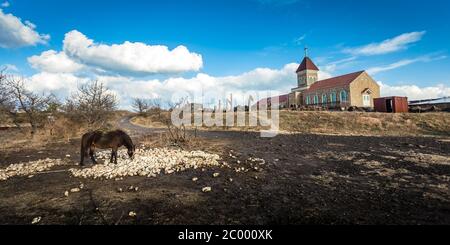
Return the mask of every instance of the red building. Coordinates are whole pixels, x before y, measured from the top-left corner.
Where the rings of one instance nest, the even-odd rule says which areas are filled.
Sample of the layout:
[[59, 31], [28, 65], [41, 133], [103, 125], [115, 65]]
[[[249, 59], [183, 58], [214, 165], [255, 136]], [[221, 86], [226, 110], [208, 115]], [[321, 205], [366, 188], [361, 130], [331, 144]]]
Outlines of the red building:
[[405, 113], [409, 112], [408, 99], [407, 97], [400, 97], [395, 96], [391, 97], [387, 97], [374, 99], [374, 103], [375, 109], [378, 112], [391, 113]]

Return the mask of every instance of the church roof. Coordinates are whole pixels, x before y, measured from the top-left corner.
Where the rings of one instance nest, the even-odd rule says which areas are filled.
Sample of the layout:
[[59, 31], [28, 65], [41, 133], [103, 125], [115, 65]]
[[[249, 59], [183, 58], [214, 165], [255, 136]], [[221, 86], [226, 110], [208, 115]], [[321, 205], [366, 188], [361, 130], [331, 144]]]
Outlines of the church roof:
[[351, 83], [363, 73], [366, 71], [360, 71], [358, 72], [352, 73], [332, 78], [324, 80], [318, 81], [315, 83], [311, 85], [310, 89], [308, 89], [308, 92], [311, 92], [319, 90], [335, 88], [336, 87], [341, 87], [350, 85]]
[[319, 71], [318, 67], [317, 67], [309, 57], [305, 57], [297, 70], [297, 73], [306, 70], [314, 70]]
[[258, 102], [257, 104], [260, 105], [268, 105], [266, 104], [273, 102], [271, 101], [277, 98], [278, 98], [278, 102], [281, 104], [286, 103], [288, 103], [289, 99], [289, 94], [284, 94], [286, 95], [282, 95], [269, 98], [266, 98], [259, 101]]

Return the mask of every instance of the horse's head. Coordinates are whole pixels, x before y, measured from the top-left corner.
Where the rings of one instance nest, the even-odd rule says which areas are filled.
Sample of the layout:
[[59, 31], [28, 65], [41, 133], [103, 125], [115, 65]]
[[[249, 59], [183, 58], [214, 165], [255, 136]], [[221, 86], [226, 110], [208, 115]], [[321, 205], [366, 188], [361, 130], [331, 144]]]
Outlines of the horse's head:
[[136, 147], [133, 143], [132, 148], [131, 146], [128, 150], [128, 154], [131, 159], [134, 159], [134, 156]]

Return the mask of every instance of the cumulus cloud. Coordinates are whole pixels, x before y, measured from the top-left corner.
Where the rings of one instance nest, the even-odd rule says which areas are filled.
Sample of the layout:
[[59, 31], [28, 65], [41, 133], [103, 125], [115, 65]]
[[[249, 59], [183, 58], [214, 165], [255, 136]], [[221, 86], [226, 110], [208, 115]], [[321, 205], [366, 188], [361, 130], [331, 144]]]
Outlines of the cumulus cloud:
[[[120, 103], [122, 109], [129, 109], [133, 98], [160, 98], [164, 101], [173, 101], [177, 98], [189, 96], [194, 102], [203, 103], [207, 106], [213, 106], [218, 104], [218, 99], [222, 100], [222, 106], [227, 97], [232, 93], [235, 102], [240, 104], [247, 103], [246, 98], [250, 95], [259, 94], [261, 97], [255, 97], [255, 101], [264, 97], [288, 93], [297, 83], [295, 71], [299, 64], [291, 63], [279, 69], [259, 68], [235, 76], [213, 76], [201, 73], [189, 78], [175, 77], [164, 79], [142, 79], [134, 77], [115, 75], [102, 75], [95, 72], [88, 76], [65, 73], [59, 73], [41, 72], [27, 79], [28, 86], [34, 91], [42, 91], [51, 92], [62, 98], [66, 97], [80, 85], [94, 79], [103, 82], [121, 99]], [[409, 97], [411, 100], [420, 99], [436, 98], [450, 95], [450, 87], [443, 85], [432, 86], [423, 88], [415, 85], [392, 86], [379, 82], [383, 96], [397, 95]], [[331, 77], [332, 73], [320, 72], [318, 78], [323, 79]], [[265, 93], [269, 90], [271, 94]]]
[[71, 59], [63, 52], [59, 52], [52, 50], [48, 50], [36, 56], [28, 57], [28, 61], [33, 68], [42, 71], [52, 73], [73, 73], [81, 70], [84, 66], [76, 62]]
[[131, 103], [131, 99], [135, 97], [148, 98], [161, 98], [164, 100], [171, 100], [173, 96], [184, 97], [183, 95], [188, 95], [195, 98], [200, 99], [202, 94], [206, 97], [203, 102], [208, 103], [217, 103], [218, 99], [227, 97], [232, 92], [237, 102], [242, 103], [245, 94], [269, 91], [276, 91], [271, 95], [275, 95], [289, 92], [291, 88], [295, 87], [297, 83], [295, 71], [299, 64], [292, 63], [286, 65], [280, 69], [258, 68], [242, 74], [233, 76], [222, 76], [217, 77], [202, 73], [190, 78], [176, 77], [168, 78], [163, 80], [155, 79], [140, 79], [135, 77], [119, 76], [108, 76], [96, 74], [87, 77], [70, 74], [42, 72], [33, 76], [28, 79], [29, 87], [35, 91], [46, 91], [55, 93], [61, 98], [67, 96], [69, 91], [73, 91], [81, 84], [90, 80], [96, 79], [104, 83], [122, 98], [121, 104], [125, 109]]
[[73, 74], [65, 73], [57, 73], [41, 72], [30, 77], [26, 79], [26, 84], [29, 89], [33, 91], [38, 93], [47, 92], [53, 93], [61, 99], [65, 99], [73, 92], [77, 90], [78, 86], [91, 80], [91, 78], [85, 77], [80, 77]]
[[41, 34], [36, 31], [36, 26], [32, 23], [28, 21], [22, 22], [21, 19], [11, 14], [5, 14], [1, 8], [0, 11], [0, 48], [15, 48], [27, 46], [34, 46], [38, 44], [46, 44], [50, 38], [50, 36], [45, 34]]
[[420, 31], [422, 32], [417, 32], [405, 33], [390, 39], [385, 40], [379, 43], [372, 43], [364, 46], [353, 48], [345, 48], [342, 52], [347, 53], [354, 55], [361, 55], [366, 56], [386, 54], [395, 52], [407, 49], [409, 45], [417, 42], [421, 40], [426, 33], [425, 31]]
[[381, 92], [382, 96], [405, 96], [409, 98], [409, 100], [413, 100], [432, 99], [439, 98], [447, 96], [450, 96], [450, 86], [443, 84], [439, 84], [435, 86], [424, 87], [420, 87], [416, 85], [411, 85], [391, 86], [386, 84], [382, 82], [378, 82], [381, 88]]
[[203, 65], [202, 55], [192, 53], [184, 46], [179, 46], [172, 50], [165, 46], [159, 45], [149, 45], [138, 42], [133, 43], [128, 41], [121, 44], [108, 45], [96, 43], [91, 39], [87, 38], [84, 34], [75, 30], [65, 34], [64, 45], [64, 52], [71, 58], [85, 65], [97, 67], [104, 70], [125, 74], [145, 74], [178, 73], [192, 71], [199, 71]]

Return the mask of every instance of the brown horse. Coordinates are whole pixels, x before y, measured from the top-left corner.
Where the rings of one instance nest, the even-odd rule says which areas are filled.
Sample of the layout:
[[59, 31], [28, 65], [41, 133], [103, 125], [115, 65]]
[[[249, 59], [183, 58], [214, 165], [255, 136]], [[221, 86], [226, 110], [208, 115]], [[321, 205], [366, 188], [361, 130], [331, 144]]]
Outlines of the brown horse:
[[112, 149], [112, 153], [111, 157], [110, 162], [117, 164], [117, 152], [120, 147], [125, 146], [128, 150], [128, 154], [130, 158], [133, 158], [135, 150], [135, 146], [132, 141], [129, 135], [124, 132], [120, 130], [104, 133], [100, 131], [96, 131], [87, 133], [82, 137], [81, 146], [81, 158], [80, 165], [83, 166], [84, 164], [84, 158], [89, 155], [94, 164], [97, 164], [94, 154], [95, 148], [104, 149]]

